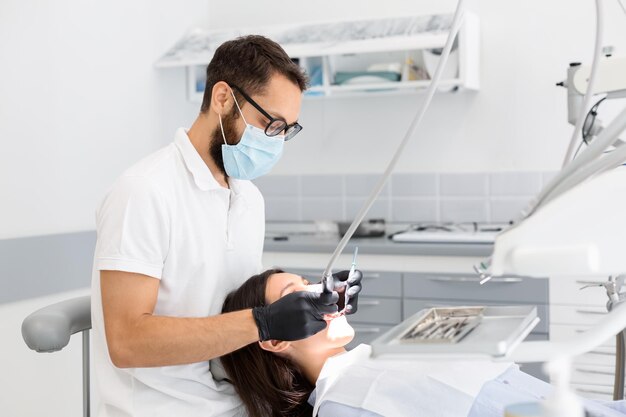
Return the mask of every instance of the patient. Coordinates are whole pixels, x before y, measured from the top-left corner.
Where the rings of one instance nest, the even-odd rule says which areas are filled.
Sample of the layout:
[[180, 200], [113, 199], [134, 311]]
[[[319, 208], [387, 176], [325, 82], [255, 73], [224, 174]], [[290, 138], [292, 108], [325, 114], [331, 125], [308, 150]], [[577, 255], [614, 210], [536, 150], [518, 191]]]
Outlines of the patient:
[[[344, 348], [354, 337], [354, 331], [342, 315], [327, 322], [326, 329], [306, 339], [292, 342], [273, 340], [254, 343], [223, 357], [222, 362], [227, 374], [243, 401], [250, 417], [283, 417], [312, 416], [314, 409], [319, 417], [437, 416], [464, 417], [502, 417], [506, 406], [514, 403], [538, 401], [551, 391], [550, 385], [520, 371], [515, 364], [469, 361], [384, 361], [368, 359], [370, 351], [368, 345], [361, 345], [351, 351]], [[223, 312], [235, 311], [269, 304], [294, 291], [304, 291], [309, 283], [300, 276], [275, 269], [251, 277], [238, 289], [227, 296], [223, 306]], [[615, 409], [623, 407], [622, 402], [602, 404], [591, 401], [584, 401], [585, 408], [594, 416], [625, 416]]]

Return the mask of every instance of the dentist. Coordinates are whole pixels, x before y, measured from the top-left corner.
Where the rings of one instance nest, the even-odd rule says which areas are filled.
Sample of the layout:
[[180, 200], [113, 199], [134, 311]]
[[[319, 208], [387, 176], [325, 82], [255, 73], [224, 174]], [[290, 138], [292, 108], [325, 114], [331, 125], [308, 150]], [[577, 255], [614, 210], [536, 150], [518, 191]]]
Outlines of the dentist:
[[[298, 123], [302, 93], [306, 87], [306, 77], [277, 43], [260, 36], [247, 36], [221, 44], [207, 68], [207, 82], [200, 113], [190, 129], [178, 129], [174, 142], [141, 160], [116, 180], [97, 210], [97, 237], [92, 280], [93, 366], [98, 417], [159, 416], [213, 417], [243, 415], [243, 407], [231, 384], [212, 377], [218, 370], [217, 363], [209, 361], [260, 340], [299, 340], [313, 335], [327, 326], [322, 317], [344, 307], [337, 293], [295, 292], [266, 307], [219, 314], [225, 295], [260, 270], [264, 238], [264, 201], [258, 189], [249, 181], [269, 172], [282, 155], [284, 143], [292, 139], [302, 128]], [[361, 285], [359, 279], [349, 287], [349, 294], [357, 294]], [[356, 295], [347, 301], [356, 312]], [[337, 274], [339, 281], [348, 279], [346, 272]]]

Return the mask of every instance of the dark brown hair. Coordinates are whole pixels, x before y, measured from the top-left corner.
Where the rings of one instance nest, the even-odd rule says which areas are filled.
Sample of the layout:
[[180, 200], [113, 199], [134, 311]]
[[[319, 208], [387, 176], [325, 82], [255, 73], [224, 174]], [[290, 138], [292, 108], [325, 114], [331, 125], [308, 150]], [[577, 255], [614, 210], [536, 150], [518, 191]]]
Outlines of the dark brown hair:
[[[287, 359], [262, 349], [257, 343], [253, 343], [220, 358], [229, 378], [235, 387], [245, 406], [250, 417], [289, 417], [312, 416], [312, 407], [306, 402], [314, 388], [299, 370], [297, 366]], [[265, 305], [265, 293], [267, 281], [272, 274], [285, 272], [279, 269], [271, 269], [250, 278], [240, 287], [227, 296], [222, 309], [223, 313], [256, 307]]]
[[[210, 108], [212, 91], [215, 84], [220, 81], [226, 81], [229, 85], [233, 84], [240, 88], [249, 95], [262, 94], [270, 79], [276, 73], [283, 75], [304, 91], [307, 84], [307, 77], [299, 66], [293, 62], [279, 44], [263, 36], [257, 35], [248, 35], [225, 42], [216, 49], [213, 57], [206, 70], [206, 83], [201, 110], [202, 114]], [[241, 105], [246, 101], [235, 89], [234, 92], [238, 101]]]

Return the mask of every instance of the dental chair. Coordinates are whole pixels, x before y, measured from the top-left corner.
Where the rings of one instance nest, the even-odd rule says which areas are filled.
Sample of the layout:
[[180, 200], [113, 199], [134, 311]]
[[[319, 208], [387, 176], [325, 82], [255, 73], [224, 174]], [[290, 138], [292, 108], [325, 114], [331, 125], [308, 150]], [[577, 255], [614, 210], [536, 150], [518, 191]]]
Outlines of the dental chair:
[[38, 352], [54, 352], [62, 350], [69, 342], [71, 335], [82, 331], [82, 358], [83, 380], [83, 417], [90, 417], [90, 382], [89, 359], [89, 331], [91, 327], [91, 303], [90, 296], [82, 296], [47, 306], [30, 314], [22, 323], [22, 337], [29, 348]]

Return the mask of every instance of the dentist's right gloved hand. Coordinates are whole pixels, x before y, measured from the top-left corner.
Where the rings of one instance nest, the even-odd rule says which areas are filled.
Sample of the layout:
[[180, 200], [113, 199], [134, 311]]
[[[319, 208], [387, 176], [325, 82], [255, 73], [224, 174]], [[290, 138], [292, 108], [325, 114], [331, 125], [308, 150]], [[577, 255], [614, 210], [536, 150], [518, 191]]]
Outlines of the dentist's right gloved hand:
[[338, 292], [326, 293], [321, 293], [306, 291], [296, 291], [285, 296], [269, 305], [253, 308], [252, 312], [258, 328], [261, 341], [270, 340], [293, 341], [309, 337], [326, 328], [326, 322], [322, 319], [326, 315], [336, 313], [338, 309], [337, 304], [339, 297]]

